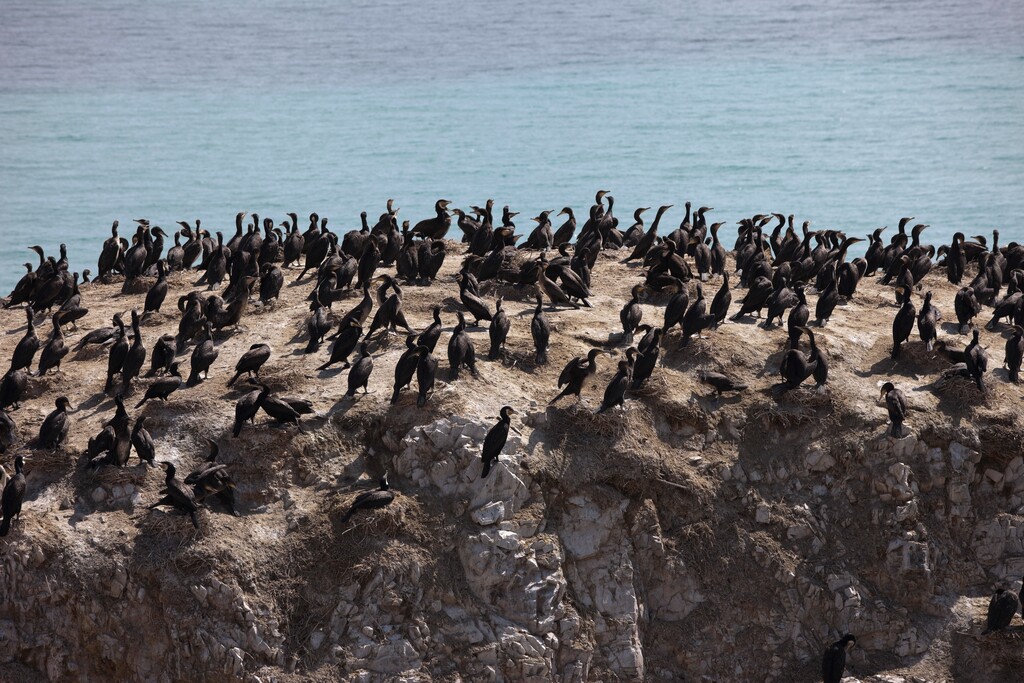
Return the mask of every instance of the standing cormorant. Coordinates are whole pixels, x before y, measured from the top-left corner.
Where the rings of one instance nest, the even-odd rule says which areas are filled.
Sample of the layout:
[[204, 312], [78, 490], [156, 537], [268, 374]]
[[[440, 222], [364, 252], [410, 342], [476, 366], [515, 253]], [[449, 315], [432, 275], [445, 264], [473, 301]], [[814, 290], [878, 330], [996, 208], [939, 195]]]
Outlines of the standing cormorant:
[[488, 357], [491, 361], [497, 359], [504, 345], [510, 330], [510, 320], [502, 305], [503, 299], [499, 296], [496, 300], [496, 310], [491, 320], [488, 331], [489, 335], [490, 345]]
[[158, 278], [148, 291], [145, 298], [144, 309], [142, 316], [144, 319], [151, 313], [159, 313], [161, 307], [166, 297], [168, 290], [167, 272], [165, 268], [163, 259], [156, 262], [158, 272]]
[[570, 207], [565, 207], [556, 215], [568, 215], [566, 222], [556, 230], [553, 237], [553, 247], [557, 247], [571, 242], [576, 230], [576, 220], [574, 216], [573, 211]]
[[155, 443], [149, 431], [145, 428], [146, 416], [140, 416], [133, 427], [130, 438], [131, 445], [135, 450], [140, 460], [151, 466], [155, 466]]
[[499, 420], [488, 432], [484, 440], [482, 450], [482, 458], [483, 466], [481, 478], [487, 477], [493, 464], [499, 460], [500, 453], [506, 442], [510, 428], [510, 415], [517, 414], [515, 410], [509, 406], [504, 406], [500, 411]]
[[264, 364], [268, 361], [271, 355], [271, 348], [268, 344], [262, 343], [250, 345], [250, 349], [240, 357], [235, 366], [235, 375], [228, 381], [227, 386], [232, 386], [243, 373], [248, 373], [249, 377], [254, 377], [259, 381], [259, 371]]
[[53, 329], [50, 338], [41, 351], [37, 368], [36, 376], [41, 377], [49, 370], [54, 368], [59, 371], [61, 362], [70, 350], [65, 343], [64, 336], [61, 327], [61, 315], [59, 311], [52, 316]]
[[233, 438], [237, 438], [240, 434], [245, 422], [253, 422], [264, 401], [269, 394], [269, 390], [262, 387], [249, 392], [240, 398], [235, 404], [234, 419], [232, 434]]
[[140, 317], [137, 311], [133, 309], [131, 313], [132, 317], [133, 341], [125, 356], [120, 370], [122, 387], [121, 393], [126, 394], [132, 382], [139, 374], [145, 362], [147, 353], [142, 339], [140, 327]]
[[207, 498], [216, 495], [227, 507], [232, 516], [240, 516], [236, 509], [234, 493], [235, 485], [227, 471], [226, 465], [216, 463], [216, 459], [219, 453], [219, 447], [216, 442], [211, 439], [207, 439], [210, 446], [210, 452], [205, 461], [185, 478], [184, 484], [193, 486], [193, 495], [197, 504], [205, 502]]
[[411, 384], [414, 375], [422, 352], [418, 349], [416, 335], [409, 335], [406, 339], [407, 347], [395, 364], [393, 393], [389, 404], [394, 405], [398, 400], [400, 392]]
[[557, 387], [566, 387], [550, 401], [550, 405], [568, 395], [574, 395], [580, 400], [583, 386], [587, 378], [595, 374], [597, 368], [596, 361], [597, 356], [602, 354], [611, 355], [606, 351], [594, 348], [590, 350], [586, 357], [576, 357], [569, 361], [563, 369], [559, 377]]
[[40, 346], [40, 342], [36, 334], [34, 323], [34, 312], [31, 306], [27, 306], [25, 310], [27, 319], [27, 328], [25, 333], [16, 346], [12, 356], [10, 368], [11, 371], [22, 369], [30, 370], [31, 364]]
[[433, 394], [436, 377], [436, 372], [438, 364], [436, 359], [430, 351], [430, 350], [423, 346], [417, 347], [419, 358], [416, 368], [416, 376], [418, 388], [417, 407], [423, 407], [429, 396]]
[[359, 355], [357, 359], [352, 365], [347, 378], [347, 391], [344, 397], [349, 398], [353, 398], [356, 392], [359, 388], [364, 388], [364, 393], [368, 393], [368, 383], [369, 377], [373, 369], [373, 360], [368, 350], [365, 340], [360, 346]]
[[531, 334], [534, 342], [535, 352], [535, 365], [546, 365], [548, 360], [547, 353], [549, 343], [551, 330], [550, 325], [543, 311], [543, 297], [539, 292], [536, 299], [537, 303], [531, 322]]
[[657, 364], [663, 330], [655, 327], [651, 332], [652, 338], [648, 344], [641, 341], [639, 354], [636, 358], [631, 376], [631, 389], [638, 390], [650, 376]]
[[450, 366], [450, 376], [452, 381], [457, 380], [460, 368], [464, 365], [469, 369], [473, 377], [477, 377], [475, 365], [475, 350], [471, 339], [466, 331], [465, 317], [461, 311], [457, 311], [458, 322], [448, 343], [448, 358]]
[[198, 530], [199, 524], [197, 515], [198, 509], [193, 493], [188, 489], [175, 476], [175, 467], [172, 463], [164, 461], [160, 463], [166, 469], [165, 488], [161, 491], [162, 497], [156, 502], [149, 506], [149, 510], [161, 506], [169, 506], [188, 514], [194, 527]]
[[39, 448], [55, 450], [67, 440], [71, 421], [67, 411], [71, 408], [70, 400], [64, 395], [55, 400], [56, 409], [47, 415], [40, 427], [37, 443]]
[[983, 635], [994, 631], [1001, 630], [1009, 626], [1020, 604], [1018, 596], [1002, 587], [999, 587], [991, 598], [987, 612], [986, 626], [982, 632]]
[[893, 348], [890, 356], [894, 360], [899, 358], [900, 350], [902, 343], [908, 340], [912, 331], [917, 313], [916, 308], [911, 300], [911, 288], [899, 287], [895, 290], [901, 296], [902, 304], [895, 316], [892, 325]]
[[908, 412], [908, 406], [905, 394], [901, 390], [896, 388], [892, 382], [886, 382], [881, 388], [879, 396], [885, 400], [888, 414], [892, 424], [891, 435], [895, 438], [903, 438], [903, 424]]
[[738, 392], [748, 389], [748, 384], [740, 382], [733, 378], [724, 374], [710, 371], [704, 371], [699, 374], [699, 378], [701, 382], [710, 386], [715, 390], [716, 397], [721, 397], [724, 392]]
[[925, 344], [927, 351], [932, 352], [935, 340], [937, 339], [937, 323], [942, 320], [941, 312], [932, 303], [932, 291], [926, 292], [924, 302], [917, 318], [917, 324], [920, 338]]
[[978, 300], [975, 291], [972, 287], [963, 287], [956, 294], [954, 300], [954, 307], [959, 327], [959, 333], [965, 335], [970, 328], [973, 318], [981, 312], [982, 308], [981, 304]]
[[968, 372], [975, 381], [979, 390], [984, 392], [983, 375], [987, 371], [988, 363], [988, 357], [985, 348], [980, 345], [980, 333], [978, 329], [974, 329], [972, 341], [964, 350], [965, 361]]
[[824, 653], [822, 664], [822, 677], [823, 683], [840, 683], [843, 677], [848, 653], [856, 645], [856, 637], [851, 634], [845, 634], [842, 639], [831, 644]]
[[135, 408], [138, 409], [149, 400], [154, 399], [158, 399], [162, 401], [167, 401], [168, 397], [182, 385], [182, 378], [178, 368], [180, 364], [176, 361], [170, 364], [169, 369], [169, 376], [161, 378], [152, 383], [147, 389], [143, 398], [136, 404]]
[[1012, 326], [1013, 334], [1007, 341], [1005, 347], [1004, 365], [1008, 370], [1010, 382], [1019, 383], [1019, 376], [1024, 356], [1024, 327], [1016, 324]]
[[630, 360], [620, 360], [615, 374], [610, 381], [606, 388], [601, 405], [596, 412], [602, 413], [611, 408], [617, 406], [623, 406], [626, 391], [629, 387], [630, 381], [632, 358], [635, 350], [631, 348], [628, 352]]
[[635, 284], [631, 290], [631, 299], [621, 308], [619, 316], [623, 331], [624, 344], [628, 345], [632, 343], [635, 330], [642, 320], [643, 310], [640, 304], [640, 296], [644, 289], [644, 284]]
[[26, 478], [23, 471], [24, 459], [22, 455], [17, 455], [14, 461], [15, 473], [7, 482], [0, 497], [0, 509], [2, 509], [2, 522], [0, 522], [0, 536], [7, 536], [14, 518], [19, 517], [26, 490]]
[[192, 387], [198, 384], [204, 378], [208, 378], [208, 370], [216, 360], [220, 353], [213, 343], [211, 323], [206, 322], [204, 326], [204, 338], [193, 350], [191, 357], [190, 373], [185, 386]]

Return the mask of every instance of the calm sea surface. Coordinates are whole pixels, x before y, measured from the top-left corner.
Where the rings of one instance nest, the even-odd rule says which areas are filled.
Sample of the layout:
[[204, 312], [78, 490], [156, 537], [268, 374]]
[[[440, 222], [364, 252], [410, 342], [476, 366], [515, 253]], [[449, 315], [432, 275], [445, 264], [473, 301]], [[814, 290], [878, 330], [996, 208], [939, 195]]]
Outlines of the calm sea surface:
[[376, 217], [391, 196], [413, 222], [429, 215], [439, 196], [464, 206], [492, 197], [527, 216], [568, 204], [584, 214], [597, 189], [611, 189], [623, 222], [636, 206], [675, 204], [664, 220], [668, 229], [679, 224], [684, 200], [716, 207], [712, 219], [733, 221], [756, 212], [779, 211], [859, 234], [909, 214], [933, 226], [925, 235], [932, 242], [947, 241], [953, 231], [986, 232], [999, 227], [1005, 240], [1024, 240], [1024, 4], [1014, 0], [764, 2], [760, 0], [677, 2], [380, 2], [54, 2], [5, 0], [0, 6], [0, 284], [5, 294], [21, 274], [19, 263], [36, 258], [26, 246], [68, 244], [73, 269], [92, 268], [112, 220], [146, 217], [165, 228], [199, 217], [205, 227], [232, 230], [234, 212], [244, 209], [279, 218], [289, 211], [327, 215], [336, 231], [356, 228], [361, 209]]

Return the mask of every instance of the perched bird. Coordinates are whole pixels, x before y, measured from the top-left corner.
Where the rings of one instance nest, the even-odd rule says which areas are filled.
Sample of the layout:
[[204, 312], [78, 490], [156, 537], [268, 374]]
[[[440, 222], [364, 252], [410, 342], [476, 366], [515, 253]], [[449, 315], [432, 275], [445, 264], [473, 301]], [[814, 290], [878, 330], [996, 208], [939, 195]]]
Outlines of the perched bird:
[[[615, 374], [610, 381], [606, 388], [601, 405], [596, 412], [602, 413], [611, 408], [617, 406], [623, 406], [626, 391], [630, 383], [632, 353], [630, 353], [630, 360], [620, 360]], [[629, 351], [633, 351], [632, 347]]]
[[900, 390], [896, 388], [892, 382], [887, 382], [881, 386], [880, 397], [884, 399], [892, 425], [891, 434], [894, 438], [903, 438], [903, 424], [908, 412], [908, 406], [905, 394]]
[[848, 653], [856, 645], [856, 637], [851, 634], [846, 634], [839, 640], [831, 644], [824, 653], [822, 664], [822, 675], [823, 683], [840, 683], [843, 677]]
[[635, 284], [631, 291], [631, 298], [623, 307], [620, 312], [620, 320], [623, 331], [624, 344], [632, 344], [635, 330], [642, 320], [643, 311], [640, 302], [640, 296], [644, 289], [644, 284]]
[[498, 461], [500, 453], [506, 442], [511, 425], [510, 416], [518, 413], [509, 406], [504, 406], [500, 411], [498, 422], [489, 430], [484, 440], [482, 451], [483, 468], [481, 478], [487, 477], [493, 464]]
[[215, 496], [224, 503], [233, 516], [240, 516], [236, 509], [235, 500], [235, 484], [227, 471], [227, 465], [215, 463], [220, 450], [217, 443], [211, 439], [207, 439], [210, 446], [210, 452], [206, 460], [195, 469], [185, 478], [184, 483], [193, 487], [193, 494], [197, 504], [204, 503], [210, 496]]
[[983, 375], [987, 371], [988, 365], [988, 356], [985, 348], [980, 345], [980, 333], [978, 329], [974, 329], [972, 340], [964, 350], [964, 360], [969, 374], [975, 381], [979, 391], [984, 391]]
[[[1006, 342], [1005, 347], [1004, 364], [1008, 371], [1008, 375], [1011, 382], [1015, 383], [1019, 383], [1019, 378], [1020, 372], [1024, 358], [1024, 327], [1016, 324], [1012, 326], [1013, 334]], [[0, 407], [3, 407], [4, 401], [0, 398]], [[0, 389], [0, 396], [4, 394]]]
[[191, 357], [190, 371], [186, 386], [193, 387], [208, 377], [209, 369], [216, 360], [220, 351], [214, 346], [212, 327], [208, 321], [204, 326], [204, 332], [202, 340], [194, 347]]
[[504, 345], [511, 327], [509, 317], [503, 308], [502, 297], [498, 297], [496, 301], [496, 310], [491, 320], [488, 331], [489, 333], [490, 345], [488, 357], [491, 361], [497, 359]]
[[892, 325], [893, 348], [890, 356], [894, 360], [899, 358], [900, 350], [902, 343], [908, 340], [912, 331], [917, 313], [916, 308], [911, 300], [911, 288], [898, 287], [896, 291], [901, 298], [902, 304], [895, 316]]
[[360, 346], [359, 356], [356, 361], [352, 365], [347, 378], [347, 391], [345, 395], [346, 398], [353, 398], [358, 388], [363, 388], [364, 393], [368, 393], [368, 385], [369, 377], [373, 369], [373, 360], [368, 350], [365, 340]]
[[260, 387], [262, 388], [251, 391], [240, 398], [235, 404], [234, 419], [232, 434], [233, 438], [237, 438], [240, 434], [243, 426], [246, 421], [252, 423], [261, 407], [269, 392], [265, 387]]
[[199, 529], [199, 524], [197, 515], [198, 509], [193, 493], [183, 485], [181, 481], [177, 479], [175, 466], [169, 462], [164, 461], [160, 463], [166, 469], [165, 482], [165, 488], [161, 490], [162, 497], [156, 502], [149, 506], [149, 510], [161, 506], [169, 506], [189, 515], [194, 528]]
[[724, 392], [740, 392], [748, 389], [748, 384], [740, 382], [730, 376], [716, 372], [706, 371], [700, 373], [699, 378], [701, 382], [710, 386], [713, 388], [717, 397], [721, 397]]
[[450, 366], [451, 380], [458, 379], [459, 372], [462, 366], [467, 367], [474, 378], [478, 377], [475, 364], [475, 350], [471, 339], [465, 330], [466, 326], [465, 318], [461, 311], [457, 311], [458, 322], [449, 341], [448, 348], [448, 358]]
[[14, 461], [15, 473], [7, 482], [0, 497], [0, 508], [2, 508], [2, 522], [0, 522], [0, 536], [7, 536], [14, 518], [19, 517], [26, 490], [26, 478], [23, 471], [24, 459], [22, 455], [17, 455]]
[[531, 335], [534, 341], [535, 353], [535, 365], [544, 365], [548, 363], [548, 358], [547, 354], [551, 332], [550, 325], [543, 311], [543, 295], [537, 294], [537, 304], [531, 322]]
[[590, 350], [586, 357], [576, 357], [569, 361], [563, 369], [559, 377], [557, 385], [560, 388], [564, 386], [561, 392], [550, 401], [551, 405], [565, 396], [575, 395], [578, 401], [581, 397], [581, 392], [587, 378], [595, 374], [597, 368], [596, 359], [598, 355], [610, 355], [610, 352], [595, 348]]
[[37, 443], [39, 448], [54, 450], [64, 444], [67, 439], [71, 421], [67, 411], [72, 408], [69, 399], [64, 395], [55, 400], [56, 409], [47, 415], [40, 427]]
[[985, 634], [1004, 629], [1010, 624], [1018, 609], [1020, 604], [1018, 596], [1004, 588], [1000, 587], [991, 598], [987, 613], [986, 625], [982, 633]]
[[259, 369], [269, 360], [271, 353], [271, 349], [269, 345], [264, 343], [257, 343], [250, 346], [250, 349], [240, 357], [235, 366], [235, 375], [228, 381], [227, 385], [232, 386], [243, 373], [248, 373], [250, 377], [254, 377], [259, 381]]
[[151, 466], [155, 466], [155, 443], [149, 431], [145, 428], [146, 416], [140, 416], [136, 421], [131, 434], [130, 439], [131, 446], [133, 446], [141, 462], [145, 462]]
[[392, 503], [395, 497], [395, 493], [390, 490], [386, 471], [381, 478], [377, 489], [360, 493], [351, 504], [348, 510], [341, 520], [342, 523], [347, 523], [357, 511], [383, 508]]
[[393, 392], [390, 401], [391, 406], [397, 403], [401, 391], [410, 385], [414, 376], [422, 352], [417, 344], [417, 335], [409, 335], [406, 339], [407, 347], [395, 364]]
[[424, 407], [428, 398], [433, 392], [436, 379], [436, 373], [438, 364], [436, 359], [430, 351], [424, 346], [418, 346], [419, 359], [416, 368], [416, 376], [418, 388], [417, 407]]
[[165, 402], [171, 394], [181, 387], [183, 383], [181, 375], [178, 368], [179, 364], [175, 361], [170, 364], [168, 377], [161, 378], [152, 383], [147, 389], [143, 398], [136, 404], [135, 408], [138, 409], [150, 399], [158, 399]]

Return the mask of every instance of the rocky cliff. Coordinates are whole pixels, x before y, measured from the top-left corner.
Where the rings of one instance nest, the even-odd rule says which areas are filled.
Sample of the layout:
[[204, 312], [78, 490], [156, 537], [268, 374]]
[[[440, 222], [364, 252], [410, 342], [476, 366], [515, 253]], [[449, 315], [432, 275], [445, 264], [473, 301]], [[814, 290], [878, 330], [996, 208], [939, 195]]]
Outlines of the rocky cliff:
[[[615, 363], [605, 360], [579, 403], [547, 405], [564, 362], [594, 346], [622, 351], [617, 314], [639, 272], [605, 255], [595, 272], [594, 309], [552, 313], [551, 364], [535, 367], [529, 329], [531, 292], [501, 288], [513, 324], [507, 351], [498, 362], [479, 361], [480, 375], [442, 383], [423, 409], [408, 392], [389, 407], [393, 366], [405, 344], [394, 334], [371, 347], [375, 365], [368, 395], [344, 401], [345, 372], [315, 370], [329, 351], [303, 356], [306, 281], [266, 308], [252, 304], [238, 332], [217, 338], [220, 355], [206, 383], [131, 413], [148, 415], [159, 456], [186, 473], [206, 456], [204, 438], [216, 439], [236, 485], [241, 517], [203, 509], [198, 532], [181, 516], [146, 508], [157, 499], [163, 475], [132, 458], [128, 468], [90, 471], [79, 461], [87, 441], [112, 414], [113, 400], [101, 392], [107, 356], [99, 349], [71, 353], [58, 372], [31, 381], [29, 398], [14, 413], [21, 441], [30, 438], [61, 393], [76, 407], [69, 446], [56, 453], [28, 451], [28, 495], [21, 521], [0, 544], [0, 678], [14, 680], [675, 681], [813, 681], [825, 646], [847, 631], [859, 635], [847, 672], [865, 681], [1018, 681], [1024, 662], [1024, 626], [980, 637], [988, 596], [999, 581], [1017, 590], [1024, 571], [1024, 468], [1019, 388], [994, 369], [983, 394], [967, 379], [941, 376], [949, 362], [912, 340], [898, 363], [889, 360], [892, 291], [868, 280], [817, 336], [832, 362], [824, 391], [805, 386], [778, 397], [771, 389], [785, 345], [785, 330], [731, 322], [681, 350], [672, 333], [652, 378], [619, 409], [593, 414]], [[270, 426], [263, 415], [234, 440], [229, 433], [236, 392], [224, 386], [236, 358], [258, 339], [275, 349], [262, 375], [276, 392], [312, 400], [318, 412], [296, 428]], [[437, 285], [405, 288], [405, 308], [413, 327], [424, 327], [439, 300], [448, 326], [461, 305], [449, 276], [459, 267], [451, 256]], [[83, 333], [142, 303], [115, 283], [85, 287]], [[480, 478], [482, 439], [505, 403], [520, 411], [499, 463], [486, 479]], [[356, 493], [371, 487], [386, 470], [399, 497], [390, 507], [339, 521]], [[888, 379], [906, 391], [912, 410], [905, 438], [891, 438], [878, 386]], [[148, 345], [178, 325], [174, 302], [195, 279], [176, 273], [168, 305], [141, 328]], [[751, 383], [741, 394], [715, 399], [697, 379], [699, 370], [725, 370]], [[21, 311], [6, 310], [0, 357], [7, 358], [25, 329]], [[950, 319], [954, 290], [939, 272], [923, 283]], [[1002, 363], [1003, 335], [984, 333], [994, 368]], [[661, 324], [663, 299], [644, 301], [644, 323]], [[478, 352], [486, 349], [486, 329], [473, 329]], [[941, 336], [958, 342], [955, 326], [946, 326]]]

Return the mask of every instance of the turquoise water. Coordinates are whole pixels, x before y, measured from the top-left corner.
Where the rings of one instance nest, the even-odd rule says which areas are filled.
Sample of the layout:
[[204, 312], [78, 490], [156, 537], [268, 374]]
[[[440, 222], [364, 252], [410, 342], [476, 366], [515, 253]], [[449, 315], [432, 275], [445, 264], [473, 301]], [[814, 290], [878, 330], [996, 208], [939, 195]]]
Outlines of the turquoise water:
[[959, 229], [975, 234], [999, 227], [1005, 240], [1024, 240], [1020, 220], [1024, 165], [1024, 9], [1011, 2], [697, 3], [695, 9], [657, 2], [628, 7], [605, 1], [540, 8], [526, 3], [378, 3], [338, 8], [326, 3], [147, 3], [142, 9], [115, 2], [33, 4], [19, 0], [0, 6], [0, 205], [0, 289], [8, 290], [20, 275], [18, 264], [35, 258], [26, 246], [68, 244], [73, 269], [92, 267], [112, 220], [144, 217], [166, 227], [199, 217], [205, 227], [232, 230], [236, 210], [280, 217], [287, 211], [327, 215], [336, 230], [356, 228], [361, 209], [376, 216], [392, 196], [412, 222], [431, 214], [433, 201], [442, 196], [462, 207], [491, 197], [528, 215], [569, 204], [584, 213], [597, 189], [611, 189], [622, 221], [637, 207], [673, 203], [664, 225], [678, 225], [684, 200], [715, 207], [713, 219], [732, 221], [755, 212], [782, 211], [821, 226], [862, 233], [908, 214], [934, 226], [924, 235], [937, 244]]

